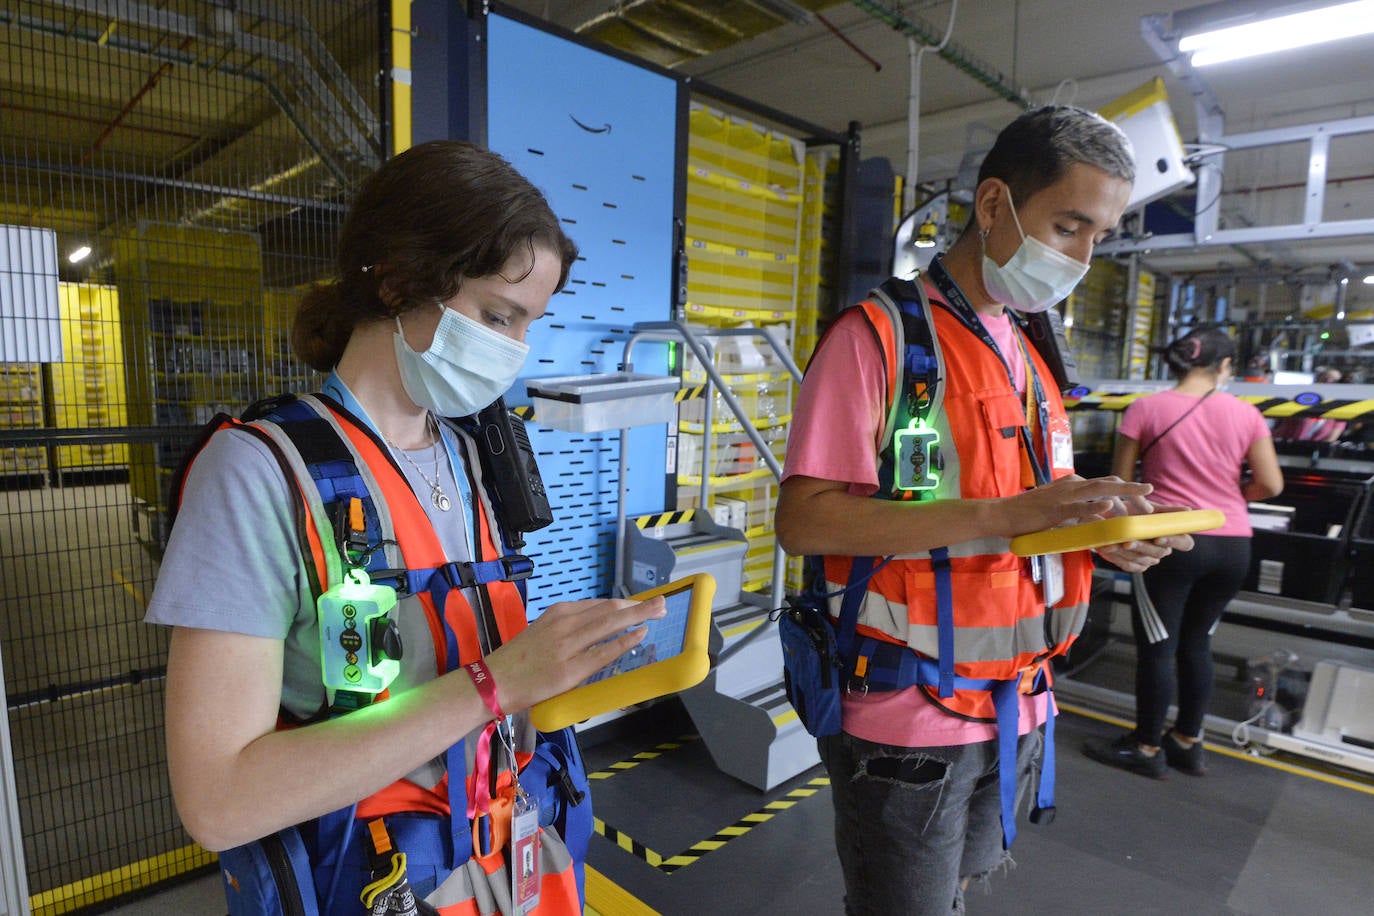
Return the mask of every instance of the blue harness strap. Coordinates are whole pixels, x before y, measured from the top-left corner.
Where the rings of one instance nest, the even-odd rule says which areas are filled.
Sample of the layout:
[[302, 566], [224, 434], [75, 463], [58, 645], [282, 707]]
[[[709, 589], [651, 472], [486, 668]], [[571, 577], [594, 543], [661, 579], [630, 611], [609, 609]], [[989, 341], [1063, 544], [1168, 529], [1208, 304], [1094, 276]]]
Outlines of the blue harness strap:
[[875, 564], [875, 557], [854, 557], [850, 571], [849, 580], [843, 593], [841, 610], [836, 637], [836, 645], [842, 659], [849, 659], [855, 643], [857, 622], [860, 606], [865, 589], [861, 587], [871, 575]]
[[[850, 652], [843, 655], [845, 670], [853, 672], [861, 655], [866, 659], [865, 675], [860, 682], [866, 691], [889, 691], [917, 686], [938, 687], [944, 678], [943, 665], [936, 660], [920, 656], [905, 646], [868, 637], [859, 637]], [[998, 732], [999, 752], [999, 782], [1001, 794], [1004, 841], [1008, 849], [1015, 836], [1014, 815], [1016, 777], [1015, 766], [1019, 733], [1019, 680], [976, 679], [953, 675], [951, 689], [988, 691], [993, 698]], [[1036, 803], [1029, 817], [1033, 823], [1050, 823], [1054, 817], [1055, 760], [1054, 715], [1051, 698], [1047, 698], [1047, 712], [1044, 735], [1044, 750]], [[1042, 671], [1037, 677], [1036, 688], [1047, 690], [1046, 675]]]
[[1019, 721], [1018, 682], [1014, 680], [996, 681], [990, 689], [996, 711], [998, 739], [998, 770], [1002, 829], [1005, 849], [1010, 849], [1016, 835], [1015, 817], [1016, 769]]
[[[1019, 678], [1003, 680], [965, 678], [955, 674], [956, 647], [951, 562], [947, 546], [929, 551], [935, 581], [938, 660], [919, 656], [907, 646], [855, 635], [865, 581], [871, 576], [875, 558], [854, 558], [841, 607], [836, 640], [845, 669], [853, 675], [861, 655], [866, 662], [860, 683], [867, 690], [893, 690], [916, 686], [933, 687], [940, 698], [951, 698], [956, 690], [986, 690], [993, 698], [998, 734], [998, 770], [1004, 845], [1009, 849], [1015, 837], [1016, 758], [1019, 735]], [[904, 346], [896, 423], [899, 428], [915, 415], [920, 401], [930, 402], [941, 377], [922, 291], [914, 282], [891, 279], [882, 285], [883, 292], [900, 308]], [[1046, 823], [1053, 819], [1055, 774], [1054, 717], [1052, 698], [1047, 698], [1044, 752], [1036, 803], [1031, 815], [1032, 823]], [[888, 446], [880, 457], [876, 498], [892, 498], [896, 481], [894, 450]], [[924, 381], [927, 389], [918, 399], [916, 381]], [[1035, 686], [1048, 690], [1042, 670]]]
[[[443, 611], [451, 590], [504, 581], [522, 582], [533, 573], [533, 561], [517, 553], [481, 562], [450, 562], [432, 569], [388, 569], [384, 551], [372, 549], [382, 543], [382, 529], [374, 499], [362, 474], [330, 424], [303, 401], [282, 399], [272, 403], [260, 416], [279, 425], [295, 445], [325, 506], [360, 499], [367, 531], [360, 544], [346, 545], [365, 551], [366, 567], [374, 583], [393, 585], [400, 595], [429, 591], [443, 627], [449, 671], [458, 666], [459, 652], [456, 634]], [[429, 859], [443, 859], [450, 871], [472, 857], [475, 845], [467, 816], [465, 742], [460, 739], [445, 751], [450, 811], [443, 850], [429, 850]], [[355, 840], [356, 804], [318, 817], [314, 825], [315, 868], [330, 876], [327, 886], [317, 886], [325, 912], [330, 912], [349, 849]], [[568, 818], [591, 819], [590, 806], [570, 802]], [[413, 842], [438, 835], [424, 831], [406, 831], [415, 835]], [[569, 799], [577, 791], [569, 775]]]
[[[937, 660], [918, 655], [907, 646], [856, 634], [857, 622], [865, 584], [874, 571], [875, 557], [855, 557], [843, 596], [836, 634], [836, 645], [852, 686], [860, 657], [865, 658], [864, 675], [857, 683], [866, 691], [890, 691], [917, 686], [936, 687], [940, 698], [952, 696], [955, 690], [987, 691], [993, 698], [998, 736], [998, 765], [1001, 818], [1005, 848], [1010, 849], [1016, 835], [1015, 819], [1016, 765], [1019, 730], [1019, 678], [1005, 680], [968, 678], [954, 674], [954, 635], [952, 585], [947, 549], [941, 548], [931, 554], [943, 554], [943, 562], [936, 562], [937, 636], [941, 658]], [[1033, 823], [1049, 823], [1054, 819], [1055, 754], [1053, 697], [1047, 697], [1044, 748], [1036, 803], [1029, 817]], [[1044, 670], [1037, 675], [1036, 689], [1049, 691]]]
[[[951, 675], [951, 690], [989, 691], [994, 703], [998, 736], [998, 765], [1001, 812], [1005, 848], [1010, 848], [1016, 834], [1015, 821], [1016, 762], [1019, 734], [1019, 679], [980, 679]], [[845, 671], [854, 671], [858, 657], [866, 657], [865, 676], [859, 681], [866, 691], [888, 691], [918, 686], [935, 687], [943, 683], [945, 666], [936, 660], [920, 656], [904, 646], [867, 637], [859, 637], [851, 652], [843, 655]], [[1044, 735], [1044, 751], [1036, 801], [1030, 818], [1033, 823], [1048, 823], [1053, 820], [1055, 775], [1054, 711], [1051, 698], [1047, 696], [1047, 712]], [[1037, 676], [1036, 688], [1046, 689], [1044, 671]]]
[[934, 575], [937, 604], [937, 638], [939, 657], [938, 695], [942, 698], [952, 697], [954, 693], [955, 628], [954, 623], [951, 563], [948, 548], [943, 546], [930, 550]]

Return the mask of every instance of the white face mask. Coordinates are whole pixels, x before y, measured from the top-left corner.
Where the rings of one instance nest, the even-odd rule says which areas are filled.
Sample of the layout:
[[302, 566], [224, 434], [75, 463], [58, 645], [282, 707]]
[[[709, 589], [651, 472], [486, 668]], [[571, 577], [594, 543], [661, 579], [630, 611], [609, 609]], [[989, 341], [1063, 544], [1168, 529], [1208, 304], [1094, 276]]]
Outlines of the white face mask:
[[1022, 242], [1009, 261], [1001, 267], [984, 252], [982, 262], [983, 281], [987, 292], [998, 302], [1026, 313], [1043, 312], [1068, 296], [1087, 272], [1089, 266], [1024, 233], [1009, 195], [1008, 202]]
[[443, 314], [429, 348], [423, 353], [416, 353], [405, 340], [398, 317], [394, 337], [397, 362], [405, 392], [416, 404], [444, 417], [457, 417], [471, 415], [492, 403], [509, 389], [523, 366], [530, 347], [495, 331], [456, 311], [439, 304]]

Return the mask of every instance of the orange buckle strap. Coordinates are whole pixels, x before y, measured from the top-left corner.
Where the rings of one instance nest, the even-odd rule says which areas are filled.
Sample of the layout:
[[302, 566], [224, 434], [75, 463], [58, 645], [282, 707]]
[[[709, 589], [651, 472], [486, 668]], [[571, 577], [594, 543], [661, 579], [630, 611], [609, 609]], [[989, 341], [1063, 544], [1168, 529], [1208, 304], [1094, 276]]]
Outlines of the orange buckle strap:
[[851, 695], [858, 694], [862, 696], [867, 695], [869, 687], [868, 686], [867, 675], [869, 663], [869, 656], [860, 654], [856, 660], [854, 670], [849, 683], [846, 687], [846, 692]]
[[373, 847], [377, 855], [384, 855], [393, 848], [389, 833], [382, 818], [376, 818], [367, 824]]
[[1022, 669], [1017, 675], [1019, 680], [1017, 689], [1019, 694], [1028, 695], [1035, 694], [1040, 673], [1044, 670], [1046, 677], [1045, 686], [1049, 687], [1049, 675], [1048, 662], [1041, 659]]
[[382, 818], [376, 818], [367, 823], [368, 834], [371, 841], [370, 870], [369, 880], [362, 888], [359, 898], [366, 911], [373, 914], [386, 914], [390, 916], [403, 916], [424, 912], [408, 881], [406, 869], [407, 859], [405, 853], [395, 849], [389, 833]]

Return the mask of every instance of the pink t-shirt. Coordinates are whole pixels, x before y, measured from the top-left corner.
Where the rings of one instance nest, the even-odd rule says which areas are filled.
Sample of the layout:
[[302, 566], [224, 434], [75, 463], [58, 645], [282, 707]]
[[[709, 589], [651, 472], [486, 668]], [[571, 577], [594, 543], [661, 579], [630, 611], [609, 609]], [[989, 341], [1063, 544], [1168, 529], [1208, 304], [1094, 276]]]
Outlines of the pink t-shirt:
[[[1213, 536], [1251, 536], [1247, 503], [1241, 491], [1241, 467], [1252, 443], [1270, 436], [1270, 430], [1257, 407], [1219, 390], [1199, 402], [1199, 396], [1168, 390], [1138, 399], [1126, 408], [1118, 434], [1136, 440], [1144, 455], [1141, 464], [1141, 479], [1154, 485], [1152, 503], [1221, 510], [1226, 516], [1226, 525], [1205, 534]], [[1159, 437], [1188, 410], [1196, 408], [1163, 436]]]
[[[782, 480], [797, 475], [847, 483], [851, 494], [867, 498], [877, 490], [877, 453], [879, 431], [886, 413], [886, 379], [881, 348], [861, 311], [852, 308], [837, 319], [811, 360], [793, 412]], [[906, 747], [933, 747], [981, 742], [997, 737], [995, 725], [968, 721], [943, 712], [916, 688], [843, 697], [843, 731], [867, 741]], [[1025, 376], [1024, 360], [1013, 335], [1010, 315], [983, 320], [1023, 387]], [[1024, 734], [1045, 721], [1046, 694], [1021, 697], [1019, 732]], [[932, 300], [939, 295], [927, 286]]]

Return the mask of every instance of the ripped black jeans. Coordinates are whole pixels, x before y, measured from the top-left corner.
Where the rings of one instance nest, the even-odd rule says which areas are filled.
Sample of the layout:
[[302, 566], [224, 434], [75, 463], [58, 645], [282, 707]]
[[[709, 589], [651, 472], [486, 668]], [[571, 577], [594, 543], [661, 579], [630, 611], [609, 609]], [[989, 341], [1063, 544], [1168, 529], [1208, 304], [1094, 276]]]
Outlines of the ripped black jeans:
[[[830, 777], [835, 816], [835, 839], [845, 881], [847, 916], [894, 916], [943, 916], [963, 912], [963, 879], [981, 880], [1010, 859], [1003, 847], [996, 740], [944, 747], [908, 748], [877, 744], [842, 733], [818, 740], [819, 751]], [[1036, 729], [1021, 737], [1018, 744], [1016, 809], [1018, 813], [1039, 769], [1043, 748], [1043, 733]]]

